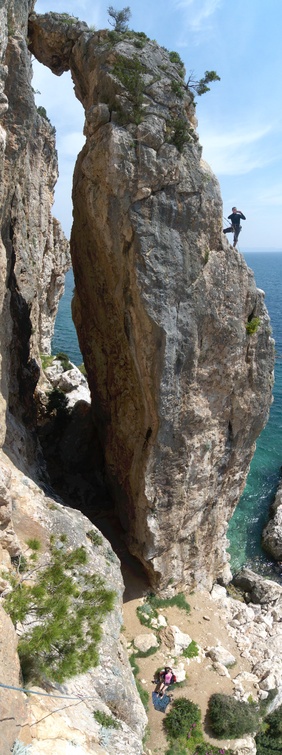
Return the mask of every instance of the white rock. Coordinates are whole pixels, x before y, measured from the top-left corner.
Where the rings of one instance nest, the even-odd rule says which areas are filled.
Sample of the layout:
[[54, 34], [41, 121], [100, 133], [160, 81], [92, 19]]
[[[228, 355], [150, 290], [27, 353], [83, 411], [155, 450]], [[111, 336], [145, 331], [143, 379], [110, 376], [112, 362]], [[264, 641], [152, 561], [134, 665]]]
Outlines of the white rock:
[[217, 584], [215, 584], [212, 589], [211, 594], [212, 599], [217, 600], [225, 598], [227, 595], [226, 589], [222, 586]]
[[173, 651], [176, 656], [180, 655], [183, 651], [185, 649], [189, 646], [192, 640], [190, 636], [187, 634], [182, 632], [177, 626], [173, 625], [171, 627], [174, 639], [174, 646], [175, 644], [174, 651]]
[[154, 647], [158, 647], [159, 643], [157, 637], [152, 633], [150, 634], [143, 634], [139, 635], [134, 638], [134, 644], [135, 648], [136, 648], [142, 652], [147, 652], [150, 648]]
[[230, 652], [220, 645], [211, 648], [207, 651], [206, 655], [211, 658], [215, 662], [217, 662], [224, 665], [224, 666], [228, 666], [233, 665], [236, 661], [236, 659]]

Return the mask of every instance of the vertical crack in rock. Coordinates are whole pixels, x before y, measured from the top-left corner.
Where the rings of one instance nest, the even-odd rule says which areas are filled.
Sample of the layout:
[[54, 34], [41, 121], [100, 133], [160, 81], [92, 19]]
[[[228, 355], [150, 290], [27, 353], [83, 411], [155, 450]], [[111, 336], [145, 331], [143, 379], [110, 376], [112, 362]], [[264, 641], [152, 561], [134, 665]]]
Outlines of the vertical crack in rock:
[[[274, 350], [262, 292], [256, 289], [253, 276], [239, 253], [231, 248], [221, 234], [222, 205], [218, 182], [201, 156], [192, 95], [184, 84], [179, 67], [171, 62], [167, 51], [147, 39], [104, 31], [93, 33], [78, 21], [67, 25], [58, 14], [30, 16], [31, 52], [57, 75], [70, 68], [77, 96], [84, 106], [86, 143], [77, 159], [73, 186], [74, 222], [70, 243], [76, 284], [73, 313], [91, 389], [93, 418], [103, 446], [108, 478], [129, 546], [145, 565], [155, 588], [167, 594], [174, 589], [201, 583], [209, 588], [215, 579], [229, 577], [226, 543], [227, 524], [243, 489], [257, 438], [267, 419], [271, 397]], [[250, 337], [245, 325], [252, 316], [259, 317], [258, 331]]]

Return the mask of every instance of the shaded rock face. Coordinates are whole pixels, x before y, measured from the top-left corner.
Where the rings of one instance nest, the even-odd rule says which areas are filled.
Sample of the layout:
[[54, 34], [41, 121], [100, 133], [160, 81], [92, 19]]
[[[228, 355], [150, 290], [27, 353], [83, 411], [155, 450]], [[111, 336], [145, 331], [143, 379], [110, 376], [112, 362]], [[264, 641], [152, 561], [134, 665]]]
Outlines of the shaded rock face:
[[[222, 206], [218, 182], [202, 159], [195, 128], [193, 98], [183, 83], [180, 66], [172, 63], [167, 52], [152, 42], [104, 32], [92, 33], [79, 23], [65, 25], [57, 14], [38, 16], [30, 17], [31, 50], [36, 57], [58, 74], [70, 67], [77, 96], [84, 105], [86, 144], [78, 158], [73, 186], [74, 218], [71, 246], [76, 286], [73, 312], [92, 394], [93, 417], [103, 446], [108, 477], [131, 550], [144, 562], [154, 587], [165, 592], [201, 583], [209, 587], [216, 578], [229, 579], [229, 571], [225, 549], [227, 524], [244, 486], [255, 442], [267, 419], [271, 396], [274, 350], [262, 291], [257, 290], [253, 276], [239, 253], [230, 247], [221, 234]], [[257, 332], [249, 336], [245, 325], [256, 316], [260, 322]]]
[[262, 540], [263, 546], [267, 552], [269, 552], [274, 559], [280, 562], [282, 561], [282, 484], [280, 483], [273, 503], [270, 509], [270, 513], [271, 517], [263, 531]]
[[1, 27], [0, 50], [0, 156], [1, 194], [0, 289], [1, 315], [0, 328], [2, 365], [1, 408], [1, 441], [4, 441], [5, 425], [4, 413], [6, 404], [14, 416], [21, 417], [30, 427], [34, 421], [33, 394], [39, 375], [39, 352], [50, 352], [53, 328], [59, 300], [64, 288], [64, 273], [70, 265], [70, 258], [68, 244], [57, 221], [51, 216], [54, 188], [58, 173], [54, 131], [48, 120], [37, 113], [31, 82], [32, 76], [31, 57], [27, 47], [27, 18], [35, 3], [27, 0], [20, 2], [1, 2], [0, 17]]

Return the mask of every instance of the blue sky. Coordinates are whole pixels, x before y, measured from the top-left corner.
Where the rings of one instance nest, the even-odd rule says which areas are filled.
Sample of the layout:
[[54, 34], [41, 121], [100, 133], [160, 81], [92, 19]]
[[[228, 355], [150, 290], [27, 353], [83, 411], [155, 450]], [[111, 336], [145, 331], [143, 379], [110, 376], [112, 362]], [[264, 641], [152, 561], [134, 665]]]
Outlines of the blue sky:
[[[185, 65], [187, 76], [193, 70], [199, 79], [206, 70], [215, 69], [222, 80], [211, 85], [211, 91], [197, 100], [198, 131], [203, 150], [203, 158], [209, 162], [220, 183], [224, 207], [224, 216], [230, 215], [233, 204], [246, 215], [240, 240], [239, 250], [255, 249], [282, 248], [282, 70], [282, 0], [237, 0], [236, 4], [229, 0], [131, 0], [106, 2], [90, 0], [37, 0], [35, 9], [38, 14], [53, 11], [70, 13], [98, 29], [109, 27], [107, 8], [111, 3], [118, 11], [129, 4], [132, 13], [128, 27], [143, 32], [168, 49], [178, 51]], [[71, 223], [71, 182], [75, 158], [83, 143], [83, 113], [81, 104], [75, 99], [70, 74], [58, 78], [42, 65], [34, 62], [33, 88], [41, 93], [36, 95], [37, 104], [45, 107], [52, 124], [56, 127], [60, 175], [56, 193], [54, 213], [62, 223], [65, 233], [69, 235]]]

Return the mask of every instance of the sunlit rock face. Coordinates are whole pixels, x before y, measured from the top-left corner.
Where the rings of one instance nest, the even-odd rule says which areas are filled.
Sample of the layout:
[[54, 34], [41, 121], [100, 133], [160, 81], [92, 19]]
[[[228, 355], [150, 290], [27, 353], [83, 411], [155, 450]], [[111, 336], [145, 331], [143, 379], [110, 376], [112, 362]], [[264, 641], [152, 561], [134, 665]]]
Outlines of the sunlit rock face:
[[[73, 186], [74, 218], [71, 245], [76, 287], [73, 311], [92, 395], [93, 416], [104, 450], [106, 472], [131, 549], [145, 564], [154, 587], [164, 592], [201, 583], [208, 587], [218, 578], [227, 580], [229, 573], [226, 550], [226, 527], [244, 486], [256, 439], [266, 421], [271, 400], [274, 351], [263, 292], [256, 289], [253, 275], [239, 253], [230, 247], [221, 234], [222, 203], [218, 184], [208, 165], [201, 160], [192, 95], [184, 84], [180, 62], [173, 63], [167, 51], [143, 37], [91, 32], [78, 22], [66, 24], [59, 15], [31, 16], [29, 33], [32, 53], [58, 75], [70, 67], [75, 85], [75, 93], [84, 105], [86, 144], [78, 157]], [[245, 325], [254, 318], [260, 318], [257, 331], [250, 336]]]
[[1, 33], [0, 40], [0, 175], [1, 209], [0, 274], [2, 387], [1, 407], [2, 411], [1, 442], [5, 436], [5, 425], [4, 414], [6, 403], [13, 414], [24, 417], [28, 423], [32, 422], [32, 397], [39, 373], [38, 363], [39, 352], [50, 352], [51, 340], [58, 303], [64, 287], [64, 273], [70, 265], [70, 258], [68, 244], [57, 221], [51, 215], [54, 190], [58, 172], [54, 130], [46, 117], [42, 117], [36, 110], [32, 85], [31, 56], [27, 48], [27, 20], [34, 3], [27, 0], [20, 2], [14, 1], [1, 3], [0, 14]]

